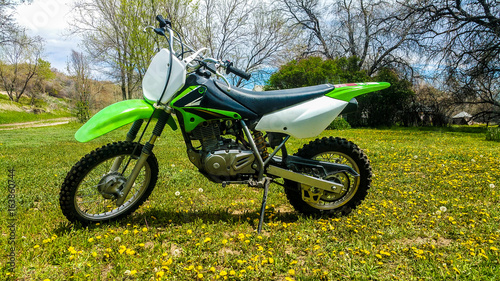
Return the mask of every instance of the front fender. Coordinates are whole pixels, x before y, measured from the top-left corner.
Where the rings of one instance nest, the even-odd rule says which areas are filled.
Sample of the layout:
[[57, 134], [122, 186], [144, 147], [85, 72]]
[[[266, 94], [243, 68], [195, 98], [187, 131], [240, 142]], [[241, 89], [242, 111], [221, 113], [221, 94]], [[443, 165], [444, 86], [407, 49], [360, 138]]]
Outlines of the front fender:
[[[158, 118], [159, 111], [155, 112], [155, 108], [144, 100], [136, 99], [132, 100], [126, 100], [111, 105], [101, 110], [85, 123], [75, 134], [75, 139], [80, 142], [87, 142], [128, 124], [140, 119], [149, 119], [154, 114], [153, 118]], [[173, 130], [177, 129], [175, 122], [171, 116], [169, 117], [168, 123]]]

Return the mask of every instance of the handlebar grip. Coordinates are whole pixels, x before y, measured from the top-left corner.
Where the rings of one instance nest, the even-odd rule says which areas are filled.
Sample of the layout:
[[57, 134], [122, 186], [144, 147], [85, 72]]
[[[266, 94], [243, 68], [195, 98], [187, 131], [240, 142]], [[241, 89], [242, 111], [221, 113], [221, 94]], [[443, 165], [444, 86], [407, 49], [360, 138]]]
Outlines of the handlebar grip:
[[232, 73], [246, 80], [248, 80], [250, 79], [252, 75], [251, 74], [239, 69], [232, 66], [232, 63], [226, 67], [227, 73], [231, 72]]
[[170, 25], [170, 21], [169, 20], [165, 20], [162, 15], [157, 15], [156, 18], [159, 23], [160, 23], [160, 27], [163, 28], [168, 25]]

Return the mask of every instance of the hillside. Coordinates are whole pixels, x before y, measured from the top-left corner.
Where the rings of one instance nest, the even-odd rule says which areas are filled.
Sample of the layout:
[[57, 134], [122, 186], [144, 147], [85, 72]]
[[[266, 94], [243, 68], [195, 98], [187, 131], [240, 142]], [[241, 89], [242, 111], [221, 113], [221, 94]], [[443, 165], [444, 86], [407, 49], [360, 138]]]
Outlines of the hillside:
[[[4, 124], [36, 121], [66, 117], [70, 117], [74, 115], [74, 108], [72, 99], [75, 95], [75, 87], [73, 78], [53, 69], [55, 76], [54, 78], [43, 82], [44, 93], [37, 93], [34, 98], [27, 95], [23, 95], [18, 103], [10, 100], [6, 92], [0, 88], [0, 124]], [[107, 81], [100, 81], [92, 80], [93, 89], [91, 96], [91, 106], [90, 110], [92, 114], [110, 104], [120, 100], [120, 90], [118, 86], [111, 82]]]

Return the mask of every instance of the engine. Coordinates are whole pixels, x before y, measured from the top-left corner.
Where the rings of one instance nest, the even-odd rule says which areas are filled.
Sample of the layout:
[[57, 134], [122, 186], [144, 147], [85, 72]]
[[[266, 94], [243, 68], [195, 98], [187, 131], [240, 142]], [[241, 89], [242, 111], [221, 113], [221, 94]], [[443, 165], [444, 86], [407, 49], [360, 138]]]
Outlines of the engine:
[[188, 151], [190, 160], [202, 171], [209, 175], [211, 179], [219, 182], [225, 180], [237, 180], [241, 179], [240, 175], [254, 174], [255, 170], [252, 168], [255, 158], [253, 152], [242, 144], [235, 141], [236, 140], [221, 137], [221, 133], [228, 129], [225, 123], [218, 121], [212, 121], [201, 124], [192, 131], [190, 135], [192, 140], [199, 140], [201, 144], [201, 150], [192, 151]]

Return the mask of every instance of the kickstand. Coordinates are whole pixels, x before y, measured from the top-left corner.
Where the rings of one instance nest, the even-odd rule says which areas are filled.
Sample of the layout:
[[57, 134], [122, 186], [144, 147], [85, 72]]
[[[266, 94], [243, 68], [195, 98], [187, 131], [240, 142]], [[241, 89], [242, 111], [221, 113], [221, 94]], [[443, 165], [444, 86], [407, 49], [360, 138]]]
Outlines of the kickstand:
[[260, 234], [262, 229], [262, 225], [264, 220], [265, 210], [267, 201], [268, 191], [270, 183], [270, 182], [269, 178], [265, 178], [264, 181], [264, 191], [263, 196], [261, 209], [260, 214], [260, 218], [258, 226], [258, 233]]

